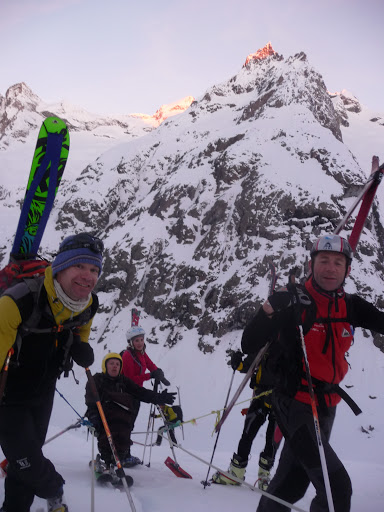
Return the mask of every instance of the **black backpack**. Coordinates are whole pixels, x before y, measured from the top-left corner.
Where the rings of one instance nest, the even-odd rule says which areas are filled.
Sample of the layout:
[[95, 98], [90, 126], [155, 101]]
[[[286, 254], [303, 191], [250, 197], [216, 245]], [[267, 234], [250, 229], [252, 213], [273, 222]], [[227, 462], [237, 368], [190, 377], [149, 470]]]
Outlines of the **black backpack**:
[[[53, 333], [57, 332], [68, 331], [68, 336], [65, 344], [63, 362], [60, 371], [64, 371], [64, 376], [67, 377], [73, 365], [72, 361], [69, 354], [76, 328], [86, 325], [95, 314], [98, 308], [98, 300], [96, 294], [92, 293], [93, 300], [91, 306], [72, 319], [67, 321], [60, 325], [56, 325], [46, 328], [39, 328], [38, 326], [45, 310], [49, 314], [50, 308], [46, 298], [46, 292], [44, 286], [44, 273], [49, 264], [46, 260], [28, 260], [20, 262], [20, 266], [16, 265], [12, 262], [13, 269], [19, 268], [21, 272], [16, 272], [13, 279], [4, 280], [1, 276], [5, 275], [10, 276], [9, 270], [4, 269], [0, 271], [0, 289], [5, 287], [7, 283], [16, 283], [7, 288], [3, 291], [2, 296], [8, 296], [12, 298], [19, 308], [22, 319], [13, 347], [16, 354], [16, 361], [20, 350], [23, 338], [29, 334], [34, 333]], [[27, 267], [28, 273], [23, 271]]]

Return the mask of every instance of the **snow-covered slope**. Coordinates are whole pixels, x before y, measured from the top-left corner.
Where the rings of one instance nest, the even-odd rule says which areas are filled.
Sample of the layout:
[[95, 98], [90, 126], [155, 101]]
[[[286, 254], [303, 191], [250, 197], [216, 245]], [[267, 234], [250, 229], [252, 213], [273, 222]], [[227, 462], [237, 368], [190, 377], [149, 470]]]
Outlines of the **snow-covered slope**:
[[[216, 439], [213, 433], [216, 416], [214, 412], [223, 408], [233, 371], [225, 364], [225, 350], [220, 345], [214, 357], [208, 357], [198, 350], [192, 334], [184, 339], [185, 343], [177, 345], [170, 350], [158, 345], [150, 345], [147, 350], [151, 358], [161, 367], [171, 382], [170, 391], [179, 388], [184, 415], [184, 441], [180, 428], [175, 432], [179, 442], [191, 455], [176, 448], [176, 458], [181, 467], [191, 474], [192, 480], [178, 479], [164, 464], [165, 459], [172, 454], [164, 441], [161, 447], [153, 447], [149, 466], [149, 449], [146, 450], [144, 465], [125, 471], [135, 479], [131, 490], [137, 512], [169, 512], [170, 504], [187, 512], [232, 512], [239, 509], [245, 512], [255, 512], [260, 495], [244, 487], [237, 488], [212, 485], [204, 490], [201, 482], [206, 478], [208, 467], [194, 456], [209, 462]], [[353, 483], [352, 512], [381, 512], [384, 495], [382, 484], [384, 473], [382, 438], [384, 427], [382, 382], [384, 377], [383, 364], [377, 364], [377, 350], [359, 331], [349, 359], [352, 368], [345, 383], [351, 387], [347, 390], [363, 410], [363, 414], [356, 418], [346, 404], [340, 403], [332, 437], [332, 444], [346, 466]], [[88, 466], [92, 453], [91, 439], [87, 439], [87, 430], [83, 427], [78, 430], [68, 432], [51, 443], [44, 450], [66, 480], [65, 492], [70, 512], [83, 512], [91, 510], [91, 477]], [[251, 396], [251, 390], [246, 388], [239, 400], [240, 404], [233, 409], [221, 431], [213, 463], [217, 467], [226, 470], [240, 438], [244, 419], [240, 412]], [[58, 380], [57, 389], [81, 416], [85, 411], [84, 394], [86, 379], [83, 369], [75, 368], [76, 376], [80, 382], [77, 386], [72, 378]], [[110, 510], [121, 512], [130, 510], [126, 494], [110, 489], [95, 488], [95, 512]], [[77, 415], [60, 395], [56, 394], [54, 411], [48, 436], [54, 435], [77, 420]], [[247, 467], [246, 482], [253, 485], [257, 478], [259, 454], [265, 443], [265, 424], [253, 444], [252, 457]], [[146, 432], [150, 405], [142, 404], [135, 431]], [[107, 350], [95, 344], [96, 362], [91, 368], [92, 372], [100, 371], [102, 357]], [[304, 498], [296, 505], [307, 512], [315, 492], [311, 487]], [[108, 342], [108, 350], [119, 351], [124, 347], [123, 340], [113, 337]], [[142, 459], [143, 446], [135, 444], [131, 452]], [[31, 512], [44, 505], [43, 500], [36, 498]], [[236, 373], [232, 389], [236, 389], [243, 376]], [[133, 441], [144, 442], [145, 434], [137, 434], [132, 437]], [[3, 489], [0, 480], [0, 505], [3, 498]], [[155, 429], [161, 426], [160, 420], [156, 420]], [[197, 418], [195, 425], [187, 421]]]

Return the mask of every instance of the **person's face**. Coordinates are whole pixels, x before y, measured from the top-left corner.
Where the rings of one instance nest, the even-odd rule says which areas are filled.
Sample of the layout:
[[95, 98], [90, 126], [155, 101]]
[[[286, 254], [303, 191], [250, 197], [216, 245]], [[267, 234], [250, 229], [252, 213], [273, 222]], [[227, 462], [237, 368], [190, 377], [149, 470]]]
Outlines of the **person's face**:
[[316, 282], [320, 287], [326, 291], [334, 291], [341, 287], [345, 278], [350, 273], [350, 267], [346, 268], [347, 262], [346, 256], [340, 253], [328, 251], [321, 251], [315, 256], [313, 264], [310, 261], [310, 267]]
[[99, 269], [96, 265], [85, 263], [79, 263], [61, 271], [56, 275], [56, 279], [59, 283], [67, 295], [73, 300], [83, 300], [87, 298], [94, 288], [98, 280], [99, 273]]
[[115, 358], [112, 358], [107, 360], [106, 365], [106, 370], [108, 375], [112, 377], [116, 377], [119, 375], [120, 371], [120, 360]]
[[140, 351], [143, 349], [144, 345], [144, 336], [140, 335], [133, 338], [133, 341], [132, 339], [133, 346], [136, 350]]

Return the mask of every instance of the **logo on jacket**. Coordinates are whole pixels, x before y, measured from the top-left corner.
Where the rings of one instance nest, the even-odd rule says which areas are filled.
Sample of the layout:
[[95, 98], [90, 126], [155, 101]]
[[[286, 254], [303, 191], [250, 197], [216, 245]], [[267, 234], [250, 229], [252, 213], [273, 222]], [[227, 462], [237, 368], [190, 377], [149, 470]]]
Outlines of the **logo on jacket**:
[[351, 333], [345, 328], [344, 328], [341, 336], [344, 337], [350, 337], [351, 335]]
[[31, 465], [27, 458], [23, 458], [16, 461], [19, 465], [21, 470], [26, 469], [30, 467], [31, 467]]

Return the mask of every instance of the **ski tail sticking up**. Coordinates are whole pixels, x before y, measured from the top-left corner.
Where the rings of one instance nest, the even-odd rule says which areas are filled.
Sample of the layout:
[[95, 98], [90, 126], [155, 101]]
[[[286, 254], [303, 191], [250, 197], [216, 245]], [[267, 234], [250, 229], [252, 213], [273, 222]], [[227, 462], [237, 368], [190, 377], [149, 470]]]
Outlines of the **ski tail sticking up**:
[[[215, 428], [215, 432], [219, 432], [222, 426], [232, 409], [250, 379], [258, 366], [259, 366], [262, 359], [268, 350], [271, 344], [270, 340], [263, 348], [261, 348], [248, 370], [243, 379], [239, 387], [233, 396], [230, 402], [224, 412], [221, 419], [217, 424]], [[277, 277], [275, 266], [271, 263], [269, 263], [270, 277], [269, 295], [271, 295], [276, 285]]]
[[185, 471], [185, 470], [181, 468], [181, 466], [177, 463], [170, 457], [168, 456], [164, 463], [177, 477], [181, 478], [192, 479], [192, 476]]
[[11, 256], [22, 255], [26, 258], [31, 258], [37, 253], [62, 177], [66, 164], [69, 152], [69, 134], [65, 122], [57, 117], [53, 116], [47, 118], [43, 123], [39, 132], [26, 191], [12, 250]]
[[131, 311], [131, 327], [139, 326], [140, 316], [140, 311], [135, 308], [134, 307]]

